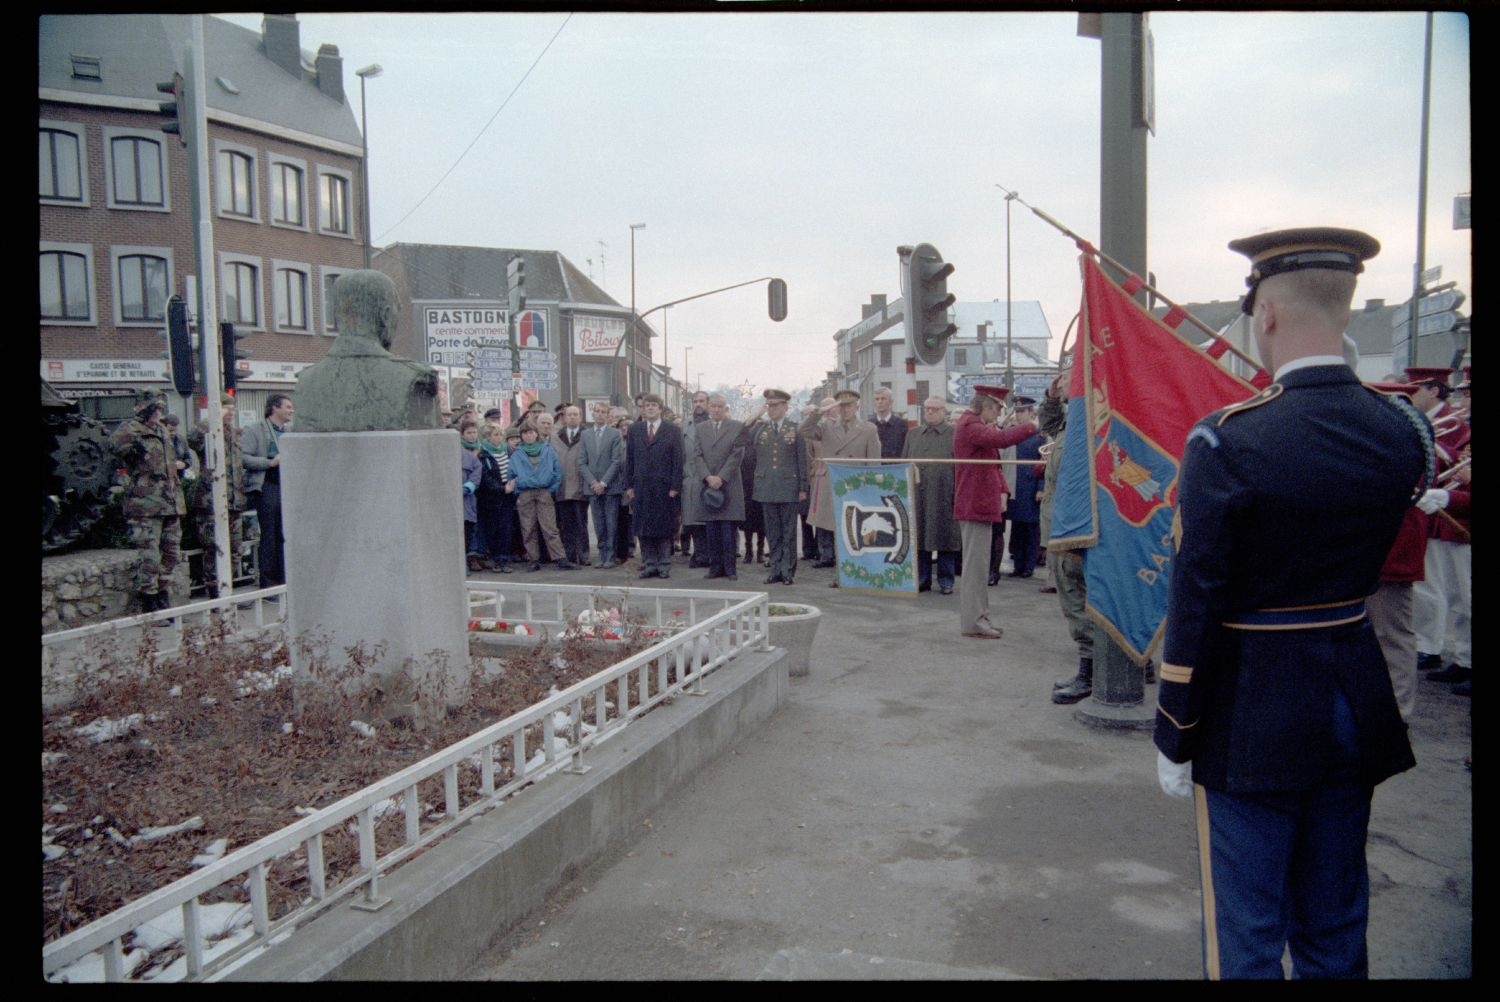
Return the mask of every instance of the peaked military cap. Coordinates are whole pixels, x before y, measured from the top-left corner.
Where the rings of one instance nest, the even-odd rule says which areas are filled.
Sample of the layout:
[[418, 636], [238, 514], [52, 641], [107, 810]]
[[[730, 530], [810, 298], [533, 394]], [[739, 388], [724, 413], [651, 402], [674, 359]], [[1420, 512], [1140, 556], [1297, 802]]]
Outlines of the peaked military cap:
[[773, 388], [767, 388], [763, 393], [763, 398], [769, 402], [785, 402], [791, 399], [790, 394], [782, 390]]
[[841, 403], [846, 402], [854, 402], [860, 400], [860, 394], [852, 389], [843, 389], [836, 392], [834, 395], [835, 400]]
[[1015, 405], [1022, 408], [1035, 406], [1037, 402], [1034, 398], [1027, 396], [1017, 396], [1014, 400]]
[[1431, 383], [1438, 383], [1444, 386], [1449, 385], [1452, 369], [1440, 367], [1409, 367], [1404, 370], [1409, 381], [1418, 385], [1423, 385]]
[[975, 396], [987, 396], [999, 401], [1003, 402], [1009, 391], [1008, 387], [1000, 386], [977, 385], [973, 387], [973, 392]]
[[1252, 314], [1258, 284], [1268, 277], [1292, 271], [1307, 269], [1327, 269], [1359, 274], [1364, 270], [1363, 262], [1379, 254], [1380, 244], [1376, 239], [1360, 231], [1330, 227], [1306, 227], [1262, 233], [1230, 241], [1228, 248], [1250, 258], [1252, 267], [1246, 283], [1249, 290], [1241, 304], [1242, 312]]

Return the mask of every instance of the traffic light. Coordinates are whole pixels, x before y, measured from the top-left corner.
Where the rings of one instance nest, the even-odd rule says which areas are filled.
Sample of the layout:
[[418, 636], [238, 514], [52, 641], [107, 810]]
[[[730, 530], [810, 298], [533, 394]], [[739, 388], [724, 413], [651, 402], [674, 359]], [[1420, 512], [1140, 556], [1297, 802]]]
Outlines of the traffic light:
[[233, 394], [236, 385], [237, 367], [240, 359], [249, 357], [249, 352], [238, 348], [235, 344], [247, 335], [237, 333], [232, 322], [224, 321], [220, 323], [220, 353], [223, 369], [223, 381], [224, 391]]
[[948, 339], [957, 333], [957, 326], [948, 322], [947, 312], [957, 299], [947, 291], [947, 278], [955, 270], [953, 264], [944, 262], [940, 253], [931, 244], [917, 244], [905, 258], [908, 323], [909, 352], [923, 364], [932, 365], [941, 363], [946, 353]]
[[783, 321], [786, 317], [788, 312], [787, 301], [787, 285], [785, 280], [777, 278], [771, 280], [768, 287], [768, 313], [771, 320], [777, 322]]
[[168, 304], [167, 318], [168, 322], [167, 336], [172, 382], [178, 393], [184, 396], [191, 395], [194, 389], [195, 375], [193, 359], [193, 343], [188, 324], [187, 304], [181, 297], [173, 296]]
[[189, 139], [188, 121], [191, 114], [184, 75], [175, 72], [171, 81], [157, 83], [157, 91], [172, 95], [172, 100], [159, 102], [160, 112], [170, 120], [161, 124], [161, 130], [166, 133], [178, 135], [183, 145], [187, 147]]

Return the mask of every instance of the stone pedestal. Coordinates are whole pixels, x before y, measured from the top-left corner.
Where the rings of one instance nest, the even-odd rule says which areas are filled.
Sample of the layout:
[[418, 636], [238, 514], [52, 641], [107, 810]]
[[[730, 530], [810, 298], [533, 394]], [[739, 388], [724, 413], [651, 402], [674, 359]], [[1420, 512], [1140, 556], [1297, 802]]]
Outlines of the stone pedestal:
[[1135, 663], [1110, 637], [1106, 631], [1096, 626], [1094, 630], [1093, 664], [1094, 668], [1092, 697], [1080, 703], [1075, 711], [1075, 719], [1087, 725], [1104, 729], [1149, 731], [1154, 725], [1155, 705], [1145, 703], [1144, 668]]
[[385, 648], [362, 682], [380, 687], [394, 701], [387, 710], [397, 714], [410, 705], [410, 694], [397, 680], [408, 661], [421, 692], [441, 690], [449, 707], [464, 701], [469, 670], [464, 581], [465, 569], [459, 442], [453, 430], [310, 433], [289, 433], [280, 439], [288, 610], [287, 636], [296, 682], [307, 685], [312, 660], [321, 652], [336, 670], [347, 663], [346, 648], [361, 647], [366, 653]]

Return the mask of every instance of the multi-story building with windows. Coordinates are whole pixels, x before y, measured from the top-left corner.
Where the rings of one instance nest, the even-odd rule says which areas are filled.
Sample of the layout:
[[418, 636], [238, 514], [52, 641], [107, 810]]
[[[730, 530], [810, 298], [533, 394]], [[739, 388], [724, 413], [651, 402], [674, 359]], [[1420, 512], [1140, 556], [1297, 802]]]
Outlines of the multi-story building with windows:
[[[168, 299], [180, 294], [197, 310], [189, 155], [177, 137], [163, 133], [158, 84], [186, 65], [191, 25], [188, 15], [43, 15], [38, 22], [39, 144], [39, 309], [41, 374], [65, 396], [85, 399], [89, 410], [106, 417], [129, 412], [124, 399], [135, 387], [170, 385], [162, 335]], [[239, 368], [242, 419], [257, 416], [268, 393], [293, 388], [297, 370], [323, 357], [336, 331], [327, 307], [329, 286], [338, 275], [361, 267], [364, 236], [356, 203], [362, 144], [356, 117], [345, 93], [342, 60], [335, 45], [304, 52], [295, 15], [265, 15], [260, 33], [209, 16], [204, 19], [208, 151], [211, 163], [210, 200], [219, 318], [234, 323], [250, 356]], [[184, 410], [172, 393], [173, 410]]]

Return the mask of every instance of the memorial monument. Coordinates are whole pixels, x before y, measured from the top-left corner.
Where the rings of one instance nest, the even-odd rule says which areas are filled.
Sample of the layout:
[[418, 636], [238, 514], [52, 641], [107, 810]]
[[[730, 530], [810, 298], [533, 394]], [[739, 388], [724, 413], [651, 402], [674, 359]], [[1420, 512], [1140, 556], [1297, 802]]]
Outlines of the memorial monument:
[[345, 273], [334, 282], [331, 305], [339, 333], [326, 358], [298, 374], [296, 423], [280, 441], [288, 592], [288, 642], [296, 683], [306, 685], [319, 658], [337, 672], [353, 647], [376, 656], [362, 683], [381, 688], [388, 716], [431, 714], [467, 698], [468, 659], [459, 445], [455, 432], [442, 427], [434, 369], [388, 351], [399, 315], [399, 301], [393, 281], [376, 270]]

